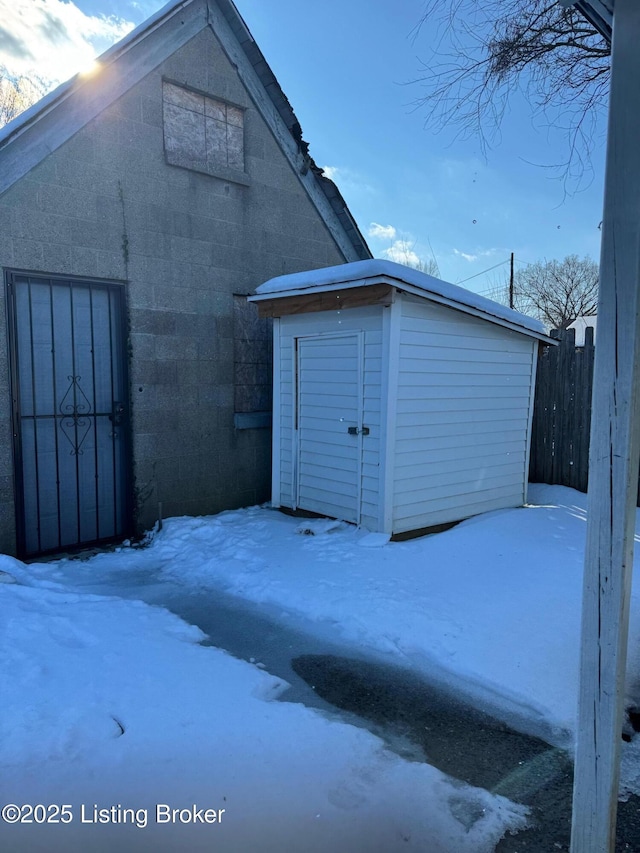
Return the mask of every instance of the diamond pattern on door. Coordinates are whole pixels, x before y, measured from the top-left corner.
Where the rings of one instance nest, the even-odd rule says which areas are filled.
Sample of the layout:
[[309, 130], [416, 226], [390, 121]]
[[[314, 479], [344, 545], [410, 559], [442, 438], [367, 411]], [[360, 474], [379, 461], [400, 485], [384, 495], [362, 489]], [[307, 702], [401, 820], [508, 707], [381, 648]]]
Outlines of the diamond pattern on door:
[[130, 507], [128, 497], [128, 432], [122, 403], [128, 399], [124, 331], [124, 299], [121, 285], [15, 274], [9, 275], [12, 345], [12, 377], [18, 517], [17, 521], [19, 553], [24, 557], [116, 539], [129, 533]]

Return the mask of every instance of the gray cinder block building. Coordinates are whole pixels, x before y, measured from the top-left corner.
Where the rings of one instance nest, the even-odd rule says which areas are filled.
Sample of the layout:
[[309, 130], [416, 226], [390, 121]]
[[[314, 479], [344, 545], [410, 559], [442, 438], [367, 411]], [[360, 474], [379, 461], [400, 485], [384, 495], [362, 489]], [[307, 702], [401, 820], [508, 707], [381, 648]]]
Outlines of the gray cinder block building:
[[270, 486], [270, 329], [245, 298], [263, 281], [277, 275], [371, 257], [337, 187], [322, 174], [309, 155], [293, 111], [231, 0], [185, 0], [166, 7], [104, 54], [92, 74], [76, 76], [0, 131], [0, 265], [5, 279], [0, 298], [0, 551], [27, 557], [117, 539], [152, 526], [159, 516], [211, 513], [268, 499]]

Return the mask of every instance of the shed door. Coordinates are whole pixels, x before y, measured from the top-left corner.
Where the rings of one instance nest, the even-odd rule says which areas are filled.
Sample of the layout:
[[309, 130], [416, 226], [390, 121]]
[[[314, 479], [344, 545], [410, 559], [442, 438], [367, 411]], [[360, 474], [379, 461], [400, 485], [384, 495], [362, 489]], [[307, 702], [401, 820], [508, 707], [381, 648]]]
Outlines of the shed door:
[[13, 274], [9, 278], [11, 314], [13, 407], [18, 516], [17, 520], [19, 553], [26, 556], [123, 537], [129, 533], [127, 420], [126, 415], [128, 395], [126, 376], [123, 291], [121, 285], [84, 282]]
[[297, 504], [299, 508], [358, 523], [360, 516], [363, 387], [362, 366], [362, 333], [340, 335], [297, 338], [297, 440]]

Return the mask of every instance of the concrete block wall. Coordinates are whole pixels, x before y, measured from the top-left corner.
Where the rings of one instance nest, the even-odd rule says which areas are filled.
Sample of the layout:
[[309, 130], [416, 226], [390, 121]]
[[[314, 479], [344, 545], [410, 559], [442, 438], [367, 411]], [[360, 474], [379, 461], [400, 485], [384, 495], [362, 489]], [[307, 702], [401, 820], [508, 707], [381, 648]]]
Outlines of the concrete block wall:
[[234, 413], [248, 413], [271, 412], [272, 402], [273, 369], [272, 364], [272, 320], [259, 317], [256, 305], [247, 302], [245, 295], [234, 295]]
[[[270, 430], [234, 428], [235, 388], [234, 293], [250, 293], [263, 281], [278, 274], [341, 263], [344, 259], [213, 34], [207, 28], [0, 196], [0, 267], [125, 282], [127, 294], [136, 526], [139, 532], [155, 523], [160, 501], [164, 516], [211, 513], [264, 500], [269, 496]], [[162, 78], [195, 88], [244, 108], [246, 185], [166, 164], [163, 147]], [[15, 552], [11, 430], [4, 292], [0, 293], [0, 361], [0, 551]]]

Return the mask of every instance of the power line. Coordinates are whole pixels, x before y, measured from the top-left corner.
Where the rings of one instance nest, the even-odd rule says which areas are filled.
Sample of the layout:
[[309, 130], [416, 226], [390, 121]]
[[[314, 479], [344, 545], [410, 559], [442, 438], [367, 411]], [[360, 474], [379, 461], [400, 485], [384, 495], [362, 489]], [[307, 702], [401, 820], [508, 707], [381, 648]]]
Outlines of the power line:
[[461, 284], [480, 276], [510, 262], [510, 259], [507, 259], [498, 263], [491, 267], [473, 275], [465, 279], [457, 281], [456, 284]]

